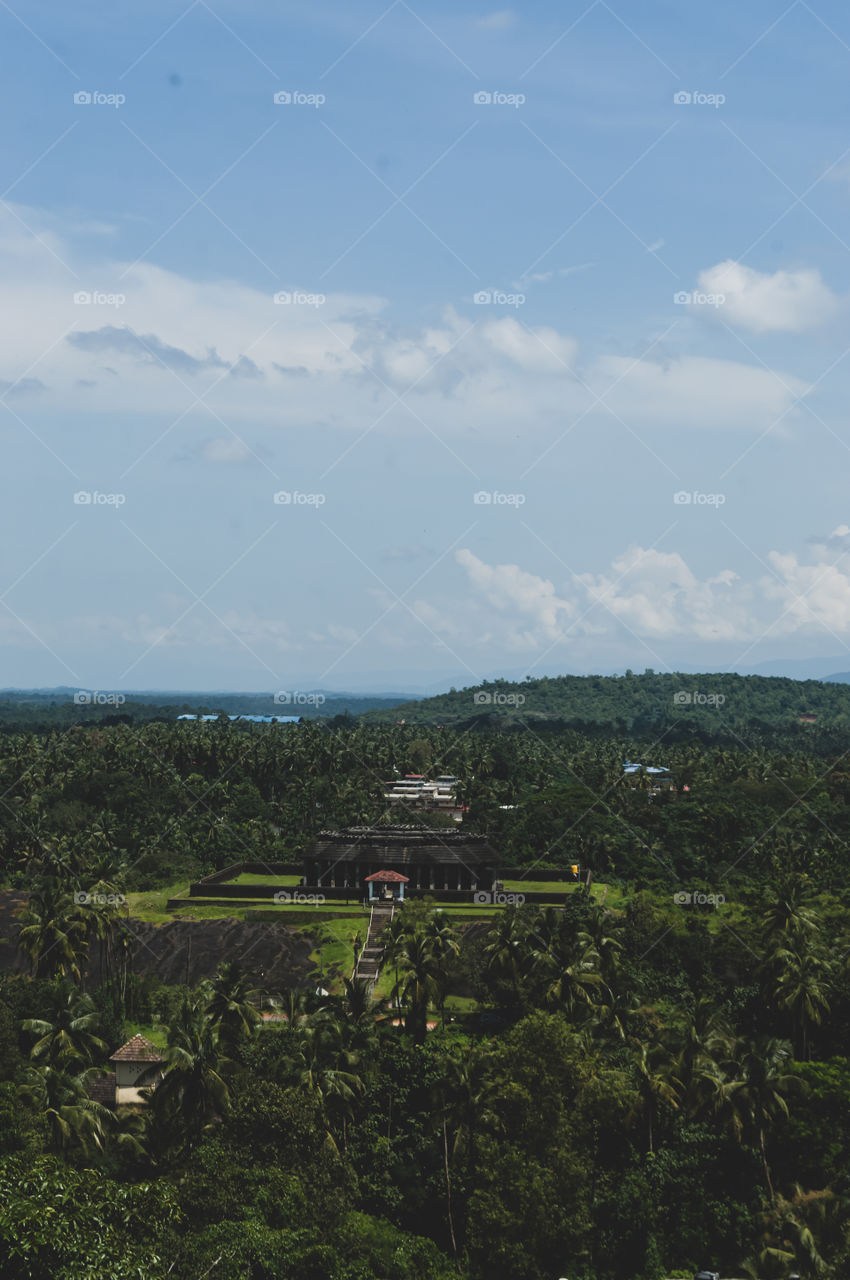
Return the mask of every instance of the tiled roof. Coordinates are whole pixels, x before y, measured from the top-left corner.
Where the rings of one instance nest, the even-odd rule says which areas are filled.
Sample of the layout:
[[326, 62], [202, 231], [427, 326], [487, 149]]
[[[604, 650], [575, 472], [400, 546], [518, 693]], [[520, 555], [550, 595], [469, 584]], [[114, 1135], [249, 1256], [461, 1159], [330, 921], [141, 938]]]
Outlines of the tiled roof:
[[500, 859], [485, 837], [452, 830], [431, 829], [418, 826], [390, 825], [379, 827], [352, 827], [337, 831], [322, 831], [304, 854], [306, 861], [335, 864], [353, 862], [366, 866], [385, 863], [405, 865], [456, 863], [487, 866]]
[[86, 1091], [90, 1099], [106, 1106], [114, 1106], [115, 1100], [116, 1077], [113, 1071], [103, 1076], [90, 1078], [86, 1083]]
[[364, 878], [366, 882], [378, 882], [409, 883], [409, 878], [393, 870], [379, 870], [379, 871]]
[[110, 1061], [162, 1061], [162, 1055], [157, 1047], [142, 1035], [137, 1033], [110, 1056]]

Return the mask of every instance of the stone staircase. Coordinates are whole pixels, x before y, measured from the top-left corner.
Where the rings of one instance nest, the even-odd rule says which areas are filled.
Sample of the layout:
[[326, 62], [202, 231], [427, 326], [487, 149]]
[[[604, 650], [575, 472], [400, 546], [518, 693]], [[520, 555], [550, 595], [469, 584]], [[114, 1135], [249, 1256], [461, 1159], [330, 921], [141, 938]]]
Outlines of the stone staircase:
[[379, 976], [381, 947], [380, 934], [393, 917], [395, 904], [374, 904], [371, 911], [369, 927], [364, 945], [360, 953], [355, 973], [355, 979], [362, 979], [374, 986]]

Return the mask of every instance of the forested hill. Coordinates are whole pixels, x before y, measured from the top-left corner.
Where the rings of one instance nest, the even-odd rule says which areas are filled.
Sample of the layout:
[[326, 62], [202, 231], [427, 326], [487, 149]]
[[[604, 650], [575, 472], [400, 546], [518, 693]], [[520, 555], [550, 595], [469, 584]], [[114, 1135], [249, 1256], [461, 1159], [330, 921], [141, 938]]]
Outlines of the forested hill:
[[491, 717], [519, 721], [546, 719], [581, 727], [597, 726], [632, 732], [674, 723], [715, 730], [755, 722], [775, 727], [812, 723], [832, 727], [850, 727], [850, 685], [723, 673], [688, 674], [646, 672], [639, 674], [628, 672], [623, 676], [573, 676], [545, 677], [517, 682], [498, 680], [385, 709], [370, 710], [360, 718], [373, 723], [397, 722], [454, 725]]

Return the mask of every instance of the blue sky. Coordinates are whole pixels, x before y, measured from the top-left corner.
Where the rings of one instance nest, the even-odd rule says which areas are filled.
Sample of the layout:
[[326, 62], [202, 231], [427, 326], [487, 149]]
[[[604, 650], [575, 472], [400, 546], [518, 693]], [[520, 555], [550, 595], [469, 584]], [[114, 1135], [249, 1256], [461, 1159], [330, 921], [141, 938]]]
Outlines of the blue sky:
[[2, 7], [0, 24], [6, 64], [0, 194], [0, 436], [4, 456], [0, 534], [2, 684], [100, 688], [338, 688], [472, 683], [486, 674], [656, 668], [721, 669], [806, 660], [850, 668], [850, 435], [848, 431], [850, 254], [850, 14], [839, 4], [538, 3], [525, 9], [405, 3], [295, 5], [197, 3]]

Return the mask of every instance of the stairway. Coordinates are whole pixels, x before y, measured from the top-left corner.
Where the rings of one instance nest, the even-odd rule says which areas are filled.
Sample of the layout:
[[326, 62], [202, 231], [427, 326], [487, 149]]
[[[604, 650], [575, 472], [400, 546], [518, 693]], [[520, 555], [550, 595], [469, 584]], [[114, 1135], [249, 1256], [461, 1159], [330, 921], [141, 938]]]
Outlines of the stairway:
[[354, 980], [362, 979], [374, 986], [379, 974], [381, 949], [380, 934], [393, 917], [396, 903], [386, 904], [374, 904], [371, 911], [369, 927], [365, 943], [359, 955]]

